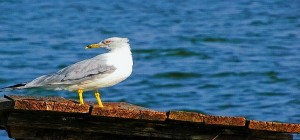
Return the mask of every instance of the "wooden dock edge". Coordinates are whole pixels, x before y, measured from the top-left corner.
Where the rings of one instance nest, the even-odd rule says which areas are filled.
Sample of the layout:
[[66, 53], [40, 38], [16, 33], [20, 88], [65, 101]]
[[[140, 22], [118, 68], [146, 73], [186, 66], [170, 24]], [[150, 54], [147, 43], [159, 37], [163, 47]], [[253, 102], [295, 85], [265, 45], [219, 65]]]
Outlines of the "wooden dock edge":
[[6, 95], [0, 99], [0, 128], [6, 130], [10, 138], [21, 139], [113, 139], [194, 139], [225, 140], [229, 139], [240, 140], [244, 139], [251, 140], [259, 140], [263, 139], [278, 140], [289, 140], [293, 139], [293, 133], [300, 134], [300, 124], [295, 124], [275, 122], [269, 122], [253, 120], [248, 120], [244, 117], [219, 116], [207, 115], [195, 112], [175, 111], [161, 112], [122, 102], [108, 103], [104, 103], [104, 108], [100, 108], [95, 105], [89, 104], [80, 105], [78, 102], [60, 97], [39, 97], [10, 95]]

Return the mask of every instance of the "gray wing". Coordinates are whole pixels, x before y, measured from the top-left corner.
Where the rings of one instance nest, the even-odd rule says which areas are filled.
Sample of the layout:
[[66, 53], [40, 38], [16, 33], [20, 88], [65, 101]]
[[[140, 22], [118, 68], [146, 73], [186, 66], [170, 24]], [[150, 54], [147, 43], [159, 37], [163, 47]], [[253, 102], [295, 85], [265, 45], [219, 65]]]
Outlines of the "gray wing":
[[100, 78], [115, 71], [117, 69], [113, 66], [109, 65], [106, 64], [106, 56], [104, 55], [100, 55], [93, 58], [82, 61], [79, 62], [69, 66], [53, 74], [49, 75], [45, 75], [37, 78], [25, 85], [28, 87], [38, 87], [42, 86], [59, 85], [64, 85], [77, 84], [83, 82], [83, 81], [92, 80], [96, 78]]

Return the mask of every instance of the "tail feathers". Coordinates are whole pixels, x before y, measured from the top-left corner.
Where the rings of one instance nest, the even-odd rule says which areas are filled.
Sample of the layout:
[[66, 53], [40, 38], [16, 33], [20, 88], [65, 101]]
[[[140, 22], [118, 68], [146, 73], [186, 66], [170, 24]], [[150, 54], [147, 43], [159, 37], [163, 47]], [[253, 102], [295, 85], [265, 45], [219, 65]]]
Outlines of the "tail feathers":
[[0, 89], [0, 91], [8, 91], [12, 90], [21, 89], [25, 88], [25, 85], [28, 83], [19, 83], [21, 84], [17, 84], [12, 86], [5, 87]]

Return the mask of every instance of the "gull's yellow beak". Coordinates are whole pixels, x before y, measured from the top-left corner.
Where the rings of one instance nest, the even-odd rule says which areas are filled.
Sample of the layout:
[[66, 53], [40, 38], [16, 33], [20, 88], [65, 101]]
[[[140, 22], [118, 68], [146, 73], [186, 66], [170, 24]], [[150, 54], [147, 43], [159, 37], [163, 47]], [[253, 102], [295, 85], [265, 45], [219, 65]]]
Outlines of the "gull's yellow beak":
[[106, 45], [101, 43], [99, 44], [91, 44], [85, 47], [85, 49], [99, 48], [103, 46], [104, 46]]

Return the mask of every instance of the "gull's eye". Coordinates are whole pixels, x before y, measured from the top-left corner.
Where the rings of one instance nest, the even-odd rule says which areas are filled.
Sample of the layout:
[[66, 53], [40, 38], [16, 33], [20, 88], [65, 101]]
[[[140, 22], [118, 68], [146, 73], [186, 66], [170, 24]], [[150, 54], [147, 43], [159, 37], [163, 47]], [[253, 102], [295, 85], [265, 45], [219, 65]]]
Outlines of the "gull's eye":
[[104, 41], [105, 44], [108, 44], [112, 42], [109, 40]]

